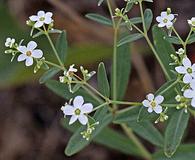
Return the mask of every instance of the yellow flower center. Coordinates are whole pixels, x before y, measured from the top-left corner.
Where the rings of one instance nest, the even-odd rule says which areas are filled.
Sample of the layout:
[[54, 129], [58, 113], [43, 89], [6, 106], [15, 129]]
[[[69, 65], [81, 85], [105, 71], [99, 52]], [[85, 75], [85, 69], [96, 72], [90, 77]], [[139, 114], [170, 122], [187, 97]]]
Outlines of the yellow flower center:
[[188, 68], [187, 71], [190, 75], [192, 72], [192, 68]]
[[26, 54], [29, 58], [32, 54], [32, 52], [31, 51], [27, 51]]
[[39, 19], [40, 21], [44, 21], [46, 19], [44, 17], [40, 17]]
[[163, 21], [165, 23], [169, 22], [167, 21], [169, 20], [165, 18]]
[[156, 107], [156, 103], [157, 102], [153, 101], [149, 104], [151, 104], [152, 108]]
[[80, 109], [76, 109], [75, 112], [76, 115], [80, 115], [81, 111]]

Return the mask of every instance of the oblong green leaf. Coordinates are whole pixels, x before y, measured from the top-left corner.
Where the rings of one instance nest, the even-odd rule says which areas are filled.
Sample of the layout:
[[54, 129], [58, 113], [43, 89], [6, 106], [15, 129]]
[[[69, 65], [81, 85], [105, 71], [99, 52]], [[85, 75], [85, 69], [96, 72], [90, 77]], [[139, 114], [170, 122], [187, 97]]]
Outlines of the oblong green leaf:
[[172, 116], [166, 128], [165, 135], [164, 151], [166, 156], [171, 157], [176, 151], [181, 142], [182, 138], [188, 123], [189, 117], [189, 113], [185, 113], [184, 109], [177, 111], [172, 115]]
[[193, 160], [195, 156], [195, 151], [194, 153], [195, 148], [195, 144], [183, 144], [185, 145], [181, 145], [177, 150], [175, 154], [170, 158], [169, 158], [165, 156], [163, 151], [162, 150], [158, 152], [153, 155], [153, 160]]
[[111, 19], [108, 18], [98, 14], [93, 13], [89, 13], [84, 16], [91, 20], [98, 22], [98, 23], [106, 25], [111, 26], [113, 25]]
[[171, 54], [175, 53], [175, 49], [173, 47], [169, 42], [164, 39], [165, 36], [167, 36], [166, 32], [162, 30], [162, 29], [155, 25], [154, 25], [152, 30], [153, 32], [153, 34], [154, 44], [157, 52], [156, 55], [155, 55], [159, 62], [167, 79], [170, 80], [176, 77], [171, 71], [172, 70], [174, 70], [174, 66], [169, 65], [170, 62], [172, 62], [172, 60], [170, 56]]
[[193, 33], [190, 37], [188, 41], [188, 44], [191, 44], [195, 42], [195, 33]]
[[123, 123], [132, 122], [136, 122], [137, 120], [137, 119], [139, 112], [140, 108], [138, 107], [131, 107], [121, 110], [118, 112], [116, 114], [113, 122], [118, 124]]
[[65, 62], [67, 55], [67, 44], [68, 46], [67, 41], [66, 33], [67, 32], [63, 31], [62, 32], [59, 36], [56, 43], [56, 49], [58, 53], [59, 57], [62, 62], [62, 63], [66, 63]]
[[118, 44], [117, 45], [118, 47], [124, 44], [129, 43], [140, 39], [144, 36], [142, 34], [138, 33], [133, 33], [135, 34], [128, 35], [119, 40]]
[[110, 88], [107, 76], [106, 70], [104, 65], [105, 64], [101, 62], [98, 67], [98, 73], [97, 78], [98, 82], [98, 86], [100, 93], [101, 93], [105, 96], [109, 98], [110, 96]]
[[181, 42], [178, 37], [174, 36], [170, 36], [172, 37], [168, 36], [163, 37], [166, 38], [164, 39], [173, 44], [177, 44], [180, 45], [181, 43]]
[[151, 9], [147, 9], [144, 11], [144, 15], [146, 30], [148, 31], [150, 29], [153, 19], [153, 14]]
[[60, 70], [59, 68], [53, 67], [51, 68], [47, 71], [40, 77], [39, 82], [41, 84], [45, 83], [47, 81], [57, 74]]
[[153, 144], [160, 147], [163, 147], [164, 141], [164, 139], [160, 132], [159, 132], [151, 122], [147, 121], [143, 122], [131, 122], [127, 123], [130, 128], [136, 133], [143, 138]]

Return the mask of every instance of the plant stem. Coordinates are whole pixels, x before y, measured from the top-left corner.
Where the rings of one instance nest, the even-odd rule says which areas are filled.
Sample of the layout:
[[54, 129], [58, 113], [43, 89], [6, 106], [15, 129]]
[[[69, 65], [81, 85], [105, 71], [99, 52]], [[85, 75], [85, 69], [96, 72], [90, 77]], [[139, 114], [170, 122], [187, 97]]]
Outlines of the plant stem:
[[147, 160], [151, 160], [152, 158], [151, 159], [151, 154], [147, 151], [143, 145], [135, 135], [133, 134], [132, 129], [127, 126], [128, 125], [122, 124], [121, 126], [124, 131], [126, 134], [134, 143], [140, 150], [141, 154], [142, 152], [143, 157], [147, 159]]
[[65, 69], [60, 66], [56, 64], [45, 60], [44, 62], [50, 65], [58, 68], [62, 70], [63, 70]]
[[135, 102], [130, 102], [120, 101], [110, 100], [110, 103], [115, 104], [121, 104], [135, 106], [141, 106], [142, 104], [143, 103]]
[[190, 30], [190, 31], [183, 45], [185, 52], [186, 53], [187, 52], [186, 49], [187, 44], [192, 32], [193, 32], [192, 26]]
[[63, 69], [64, 71], [65, 69], [64, 65], [60, 59], [60, 58], [55, 47], [54, 46], [54, 45], [48, 33], [48, 32], [45, 31], [45, 34], [52, 48], [52, 50], [53, 50], [56, 57], [60, 65]]
[[106, 105], [108, 105], [108, 103], [106, 102], [102, 104], [93, 109], [93, 111], [95, 111], [101, 108]]
[[177, 32], [175, 28], [173, 26], [172, 29], [173, 30], [175, 34], [178, 38], [184, 47], [184, 43], [185, 43]]

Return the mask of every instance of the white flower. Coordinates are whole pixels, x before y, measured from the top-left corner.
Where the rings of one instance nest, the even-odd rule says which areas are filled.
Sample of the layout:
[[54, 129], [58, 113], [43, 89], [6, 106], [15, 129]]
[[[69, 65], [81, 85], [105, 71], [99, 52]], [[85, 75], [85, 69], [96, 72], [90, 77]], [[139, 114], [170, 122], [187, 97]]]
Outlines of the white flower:
[[176, 50], [176, 54], [181, 55], [185, 53], [184, 49], [182, 48], [180, 48], [177, 52]]
[[30, 20], [34, 22], [35, 22], [34, 27], [37, 28], [41, 27], [45, 24], [49, 24], [53, 22], [52, 15], [54, 14], [50, 12], [46, 12], [46, 13], [43, 11], [38, 11], [37, 15], [33, 15], [29, 17]]
[[158, 27], [165, 27], [165, 25], [168, 29], [173, 26], [173, 22], [172, 22], [174, 19], [174, 14], [169, 14], [165, 11], [163, 12], [161, 12], [161, 16], [158, 16], [156, 19], [158, 23], [159, 21]]
[[33, 63], [33, 58], [41, 58], [43, 56], [43, 52], [39, 49], [34, 49], [37, 47], [37, 43], [33, 41], [31, 41], [27, 44], [27, 48], [26, 46], [20, 46], [17, 48], [22, 54], [19, 55], [17, 60], [20, 62], [20, 61], [24, 61], [25, 59], [25, 65], [27, 66], [31, 66]]
[[189, 98], [192, 99], [191, 102], [192, 107], [195, 107], [195, 80], [193, 80], [190, 84], [190, 86], [191, 88], [184, 91], [184, 94], [183, 94], [185, 98]]
[[13, 44], [14, 46], [15, 40], [14, 38], [9, 38], [9, 36], [6, 40], [5, 45], [7, 47], [12, 48]]
[[73, 124], [76, 120], [80, 120], [79, 121], [82, 125], [86, 125], [88, 122], [88, 118], [86, 114], [87, 114], [91, 113], [93, 109], [93, 105], [90, 103], [85, 103], [84, 105], [84, 100], [82, 96], [76, 96], [73, 101], [73, 106], [71, 105], [66, 104], [65, 106], [62, 106], [61, 110], [62, 110], [65, 116], [71, 116], [69, 123], [69, 125]]
[[65, 74], [67, 77], [71, 76], [72, 73], [76, 73], [77, 71], [77, 69], [73, 67], [76, 65], [72, 64], [69, 68], [68, 71], [65, 72]]
[[188, 20], [188, 24], [194, 27], [195, 27], [195, 17], [192, 17], [191, 20]]
[[181, 66], [175, 67], [175, 70], [180, 74], [184, 74], [183, 81], [183, 82], [187, 84], [188, 83], [190, 83], [195, 76], [195, 64], [192, 65], [190, 60], [186, 57], [186, 59], [185, 57], [182, 61], [183, 66]]
[[164, 101], [164, 97], [160, 95], [159, 95], [155, 97], [154, 96], [154, 95], [150, 93], [150, 95], [149, 93], [146, 97], [146, 101], [145, 99], [142, 103], [145, 107], [148, 107], [148, 112], [150, 113], [154, 111], [158, 114], [160, 114], [163, 110], [162, 111], [162, 106], [160, 104]]

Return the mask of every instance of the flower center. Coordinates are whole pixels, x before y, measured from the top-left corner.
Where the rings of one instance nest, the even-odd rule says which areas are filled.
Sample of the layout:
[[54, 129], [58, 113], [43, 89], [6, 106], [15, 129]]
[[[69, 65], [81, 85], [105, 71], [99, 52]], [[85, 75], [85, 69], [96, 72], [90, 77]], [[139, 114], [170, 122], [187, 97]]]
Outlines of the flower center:
[[45, 19], [45, 17], [40, 17], [39, 19], [40, 21], [44, 21]]
[[192, 72], [192, 68], [188, 68], [187, 71], [190, 75]]
[[75, 112], [76, 115], [80, 115], [81, 111], [80, 109], [76, 109]]
[[169, 22], [167, 21], [169, 20], [165, 18], [163, 21], [165, 23]]
[[29, 58], [32, 54], [32, 52], [31, 51], [27, 51], [26, 54]]
[[157, 102], [153, 101], [149, 104], [151, 104], [152, 108], [156, 107], [156, 103]]

